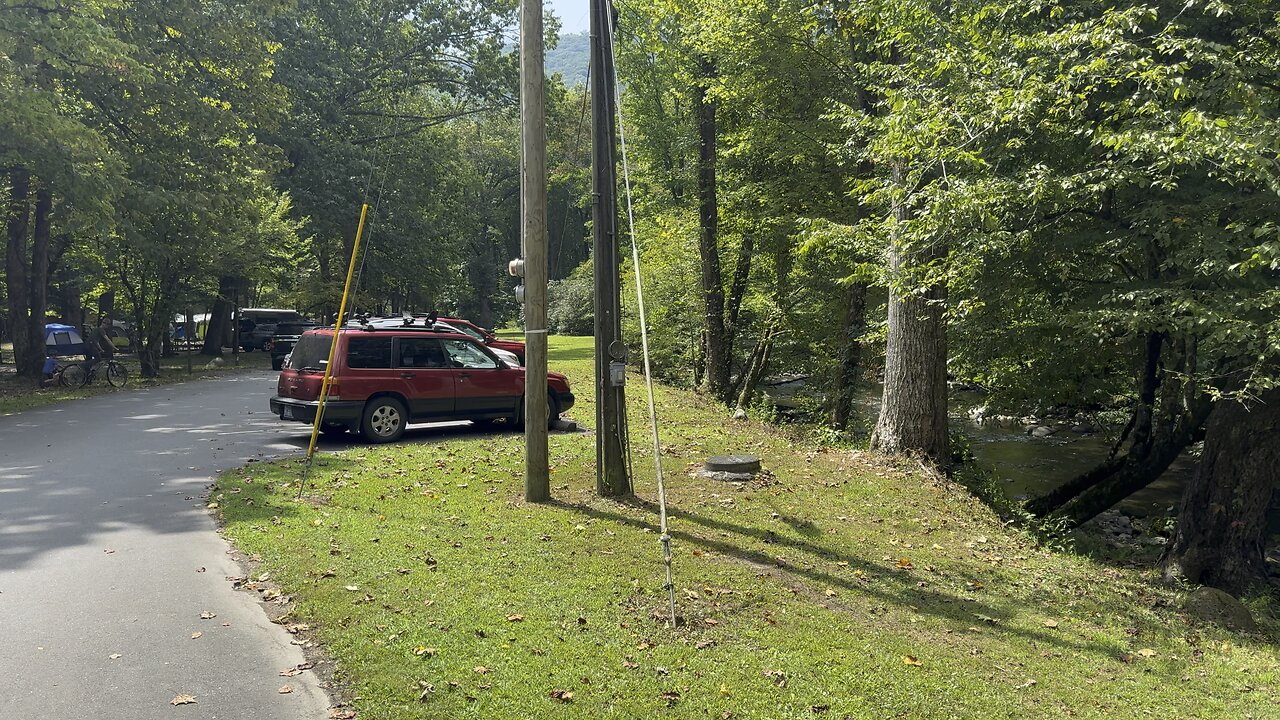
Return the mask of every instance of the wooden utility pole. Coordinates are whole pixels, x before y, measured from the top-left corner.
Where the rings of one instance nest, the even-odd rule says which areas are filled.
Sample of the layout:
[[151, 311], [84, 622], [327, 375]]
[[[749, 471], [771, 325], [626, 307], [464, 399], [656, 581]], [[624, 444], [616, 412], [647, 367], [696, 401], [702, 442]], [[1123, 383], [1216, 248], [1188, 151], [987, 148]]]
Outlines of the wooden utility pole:
[[593, 144], [593, 246], [596, 384], [597, 491], [603, 496], [613, 497], [631, 494], [631, 485], [624, 459], [625, 437], [625, 393], [621, 363], [625, 362], [626, 354], [622, 340], [617, 227], [615, 93], [615, 70], [604, 40], [612, 33], [612, 0], [591, 0], [591, 88]]
[[522, 154], [522, 247], [525, 264], [525, 332], [526, 354], [525, 377], [526, 501], [542, 501], [550, 499], [548, 446], [547, 323], [548, 240], [546, 216], [547, 201], [546, 144], [544, 93], [543, 0], [523, 0], [521, 11], [520, 68], [521, 84]]

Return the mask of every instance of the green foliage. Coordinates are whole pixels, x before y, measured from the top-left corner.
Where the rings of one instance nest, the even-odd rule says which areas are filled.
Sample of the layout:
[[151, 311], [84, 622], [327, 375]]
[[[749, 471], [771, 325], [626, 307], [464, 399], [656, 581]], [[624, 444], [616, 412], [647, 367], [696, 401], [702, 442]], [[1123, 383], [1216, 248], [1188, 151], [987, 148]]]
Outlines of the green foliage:
[[556, 47], [547, 51], [545, 72], [549, 76], [558, 74], [566, 86], [584, 86], [587, 82], [590, 51], [588, 32], [561, 35]]
[[548, 289], [548, 327], [552, 333], [564, 335], [592, 335], [594, 331], [594, 286], [592, 268], [589, 262], [581, 265], [566, 278], [558, 281], [550, 281]]

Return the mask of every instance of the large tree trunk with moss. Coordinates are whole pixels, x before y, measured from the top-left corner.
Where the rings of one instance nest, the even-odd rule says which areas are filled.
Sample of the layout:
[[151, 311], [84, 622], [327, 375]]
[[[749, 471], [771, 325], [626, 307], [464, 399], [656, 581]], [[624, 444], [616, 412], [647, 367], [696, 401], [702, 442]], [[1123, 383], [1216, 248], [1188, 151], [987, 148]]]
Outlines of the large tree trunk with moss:
[[1264, 393], [1260, 402], [1249, 405], [1233, 402], [1220, 402], [1208, 421], [1204, 450], [1197, 471], [1183, 494], [1176, 531], [1160, 562], [1167, 577], [1213, 586], [1238, 596], [1266, 579], [1265, 548], [1266, 515], [1273, 493], [1280, 482], [1280, 389]]
[[[882, 452], [894, 454], [920, 453], [937, 466], [949, 465], [946, 369], [946, 339], [943, 301], [946, 292], [937, 286], [922, 294], [892, 292], [888, 312], [888, 339], [881, 413], [871, 440], [872, 447]], [[899, 250], [891, 250], [891, 266], [896, 269], [902, 266], [904, 260]]]
[[[871, 439], [872, 448], [889, 454], [920, 454], [937, 467], [949, 466], [946, 366], [947, 352], [945, 317], [946, 288], [936, 283], [917, 293], [908, 276], [939, 259], [942, 253], [937, 247], [912, 247], [895, 237], [889, 248], [890, 273], [893, 278], [888, 307], [888, 334], [881, 413]], [[899, 220], [907, 219], [906, 208], [899, 206], [893, 209]], [[895, 167], [895, 181], [902, 182], [903, 169]]]
[[[700, 84], [695, 93], [695, 109], [699, 133], [699, 157], [698, 170], [700, 279], [705, 308], [704, 320], [705, 390], [718, 400], [725, 401], [730, 388], [731, 352], [728, 340], [725, 315], [725, 298], [719, 251], [716, 153], [717, 145], [717, 110], [715, 102], [707, 97], [707, 88]], [[702, 77], [708, 80], [715, 76], [715, 65], [705, 57], [701, 62]]]

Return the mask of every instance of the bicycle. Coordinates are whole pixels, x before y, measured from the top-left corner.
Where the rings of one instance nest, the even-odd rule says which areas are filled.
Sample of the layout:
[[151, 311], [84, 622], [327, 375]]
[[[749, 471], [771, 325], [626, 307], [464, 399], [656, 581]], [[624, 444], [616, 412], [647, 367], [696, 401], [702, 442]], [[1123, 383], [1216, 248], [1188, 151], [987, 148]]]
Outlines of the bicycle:
[[103, 372], [108, 383], [113, 387], [119, 388], [126, 384], [128, 376], [127, 368], [121, 363], [112, 359], [93, 359], [62, 366], [56, 373], [58, 383], [64, 387], [75, 388], [87, 386], [97, 379], [99, 372]]

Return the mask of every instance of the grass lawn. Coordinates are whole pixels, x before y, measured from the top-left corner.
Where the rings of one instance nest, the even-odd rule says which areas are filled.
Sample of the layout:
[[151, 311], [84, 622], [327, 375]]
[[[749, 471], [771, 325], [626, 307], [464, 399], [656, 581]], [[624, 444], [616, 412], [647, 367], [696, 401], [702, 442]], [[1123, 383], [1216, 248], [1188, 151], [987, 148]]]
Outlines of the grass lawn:
[[[651, 457], [644, 447], [643, 385], [634, 375], [631, 390], [637, 497], [622, 503], [594, 496], [594, 438], [588, 433], [552, 435], [553, 503], [528, 504], [522, 501], [523, 438], [510, 433], [431, 431], [392, 447], [363, 447], [327, 454], [318, 461], [303, 499], [294, 501], [301, 465], [295, 461], [253, 465], [221, 476], [211, 495], [229, 537], [294, 603], [287, 619], [324, 647], [347, 698], [365, 720], [421, 718], [1138, 718], [1280, 718], [1280, 659], [1270, 637], [1249, 637], [1191, 623], [1176, 610], [1177, 595], [1147, 570], [1041, 549], [963, 491], [921, 473], [859, 452], [821, 448], [771, 426], [726, 420], [726, 412], [695, 394], [660, 387], [663, 457], [668, 477], [679, 627], [668, 629]], [[553, 338], [551, 366], [570, 375], [580, 402], [569, 415], [592, 424], [590, 338]], [[690, 477], [705, 456], [747, 451], [761, 456], [771, 474], [743, 488]]]
[[[15, 376], [11, 365], [0, 368], [0, 415], [13, 414], [67, 400], [78, 399], [113, 392], [126, 392], [132, 388], [147, 387], [205, 378], [216, 374], [247, 369], [270, 369], [269, 353], [239, 353], [239, 365], [230, 353], [224, 357], [225, 365], [214, 369], [204, 369], [212, 358], [196, 354], [191, 355], [192, 374], [188, 375], [186, 355], [162, 359], [160, 376], [156, 378], [142, 379], [136, 355], [117, 355], [116, 359], [124, 363], [129, 373], [127, 386], [120, 389], [112, 388], [102, 376], [92, 384], [83, 388], [72, 389], [59, 387], [38, 388], [33, 380]], [[11, 350], [7, 344], [2, 353], [7, 358], [12, 358]]]

